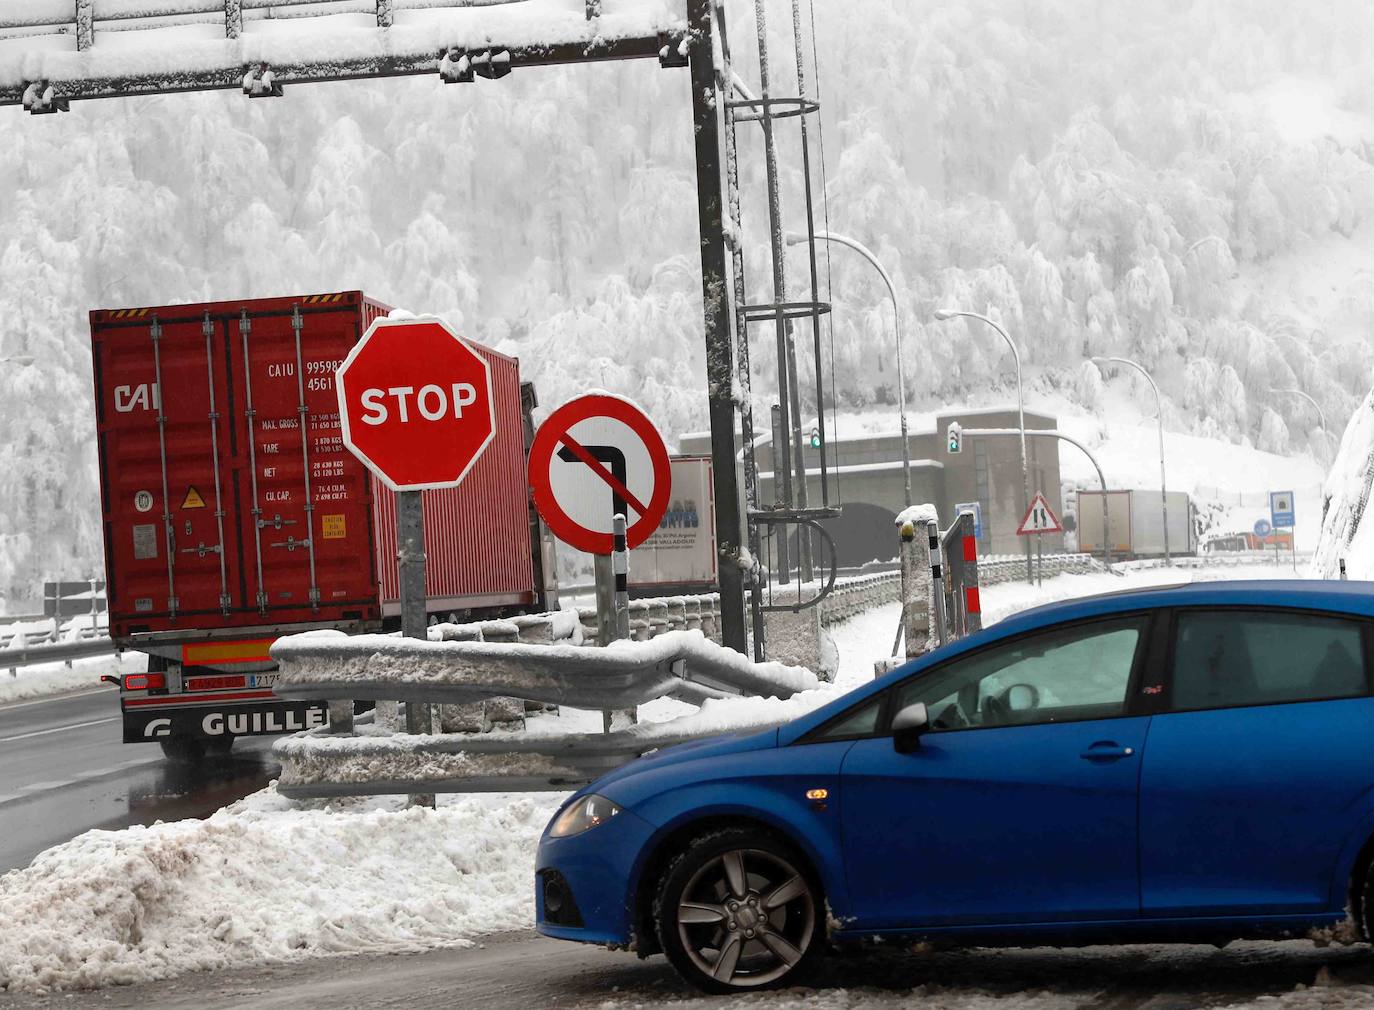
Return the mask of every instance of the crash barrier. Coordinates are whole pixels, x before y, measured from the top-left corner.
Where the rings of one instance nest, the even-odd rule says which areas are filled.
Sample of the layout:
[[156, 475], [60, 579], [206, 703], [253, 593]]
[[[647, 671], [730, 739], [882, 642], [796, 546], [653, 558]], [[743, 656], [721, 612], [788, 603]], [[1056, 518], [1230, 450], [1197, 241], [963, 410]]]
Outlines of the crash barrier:
[[[668, 631], [700, 629], [709, 640], [720, 641], [720, 609], [719, 594], [706, 594], [631, 600], [628, 605], [630, 639], [644, 642]], [[576, 611], [584, 639], [588, 643], [596, 642], [598, 634], [598, 610], [594, 607], [581, 607]]]
[[47, 663], [63, 662], [70, 665], [73, 660], [113, 654], [116, 650], [114, 642], [103, 634], [87, 631], [82, 632], [79, 637], [55, 642], [47, 635], [44, 644], [33, 644], [23, 635], [15, 635], [8, 645], [0, 649], [0, 668], [8, 668], [10, 675], [17, 678], [17, 668]]
[[1163, 558], [1142, 559], [1115, 564], [1113, 568], [1118, 571], [1137, 571], [1169, 567], [1195, 569], [1265, 565], [1282, 565], [1295, 566], [1300, 574], [1304, 572], [1312, 557], [1310, 553], [1293, 555], [1285, 551], [1276, 556], [1272, 551], [1266, 554], [1260, 552], [1229, 554], [1221, 553], [1173, 557], [1167, 564]]
[[[783, 698], [820, 686], [810, 670], [773, 663], [758, 664], [707, 639], [701, 629], [676, 629], [643, 641], [622, 641], [597, 649], [574, 644], [580, 633], [555, 641], [554, 615], [547, 615], [548, 644], [458, 638], [458, 626], [441, 626], [431, 642], [383, 635], [347, 636], [340, 632], [316, 632], [280, 639], [271, 649], [279, 668], [276, 694], [288, 699], [340, 698], [467, 706], [512, 698], [520, 707], [553, 705], [593, 711], [624, 711], [665, 697], [700, 705], [722, 698], [748, 696]], [[426, 793], [491, 789], [561, 789], [651, 749], [737, 727], [737, 718], [723, 724], [697, 715], [606, 733], [533, 733], [501, 729], [491, 732], [420, 736], [387, 735], [383, 727], [369, 727], [354, 733], [313, 733], [279, 741], [274, 750], [282, 764], [279, 792], [298, 797], [384, 792]], [[748, 725], [772, 725], [785, 720], [754, 715]]]

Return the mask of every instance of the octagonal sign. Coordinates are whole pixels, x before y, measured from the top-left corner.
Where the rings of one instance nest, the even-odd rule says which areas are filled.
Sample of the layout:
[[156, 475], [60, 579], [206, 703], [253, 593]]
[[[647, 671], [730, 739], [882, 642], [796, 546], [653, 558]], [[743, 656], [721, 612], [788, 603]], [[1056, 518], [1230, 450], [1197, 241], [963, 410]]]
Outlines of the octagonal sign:
[[338, 368], [335, 374], [343, 440], [348, 449], [394, 491], [411, 491], [458, 486], [495, 436], [495, 415], [489, 363], [442, 321], [433, 317], [376, 320]]

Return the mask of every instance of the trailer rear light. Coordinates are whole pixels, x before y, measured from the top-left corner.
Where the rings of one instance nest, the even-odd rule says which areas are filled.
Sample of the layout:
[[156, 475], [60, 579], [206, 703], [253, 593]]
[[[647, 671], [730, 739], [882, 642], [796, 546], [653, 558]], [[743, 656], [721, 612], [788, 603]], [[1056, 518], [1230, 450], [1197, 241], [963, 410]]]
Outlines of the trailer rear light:
[[124, 688], [129, 691], [142, 690], [160, 690], [166, 688], [166, 679], [163, 673], [150, 673], [148, 674], [134, 674], [126, 675], [124, 679]]

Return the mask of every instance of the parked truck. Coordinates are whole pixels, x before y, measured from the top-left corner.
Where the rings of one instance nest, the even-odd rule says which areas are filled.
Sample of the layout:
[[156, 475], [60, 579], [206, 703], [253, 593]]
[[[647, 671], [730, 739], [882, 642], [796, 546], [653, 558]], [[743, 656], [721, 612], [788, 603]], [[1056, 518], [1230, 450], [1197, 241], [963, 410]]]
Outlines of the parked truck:
[[[188, 760], [230, 748], [235, 737], [295, 731], [325, 724], [325, 703], [276, 699], [269, 645], [279, 635], [317, 629], [368, 632], [399, 626], [395, 496], [345, 449], [341, 437], [334, 371], [371, 322], [390, 310], [356, 291], [290, 297], [94, 311], [90, 314], [110, 631], [118, 647], [148, 654], [148, 672], [126, 675], [120, 684], [124, 742], [160, 742], [167, 755]], [[544, 607], [544, 538], [530, 508], [524, 474], [534, 393], [521, 384], [517, 360], [473, 343], [492, 368], [496, 437], [459, 488], [423, 492], [430, 614], [466, 618], [497, 617]]]
[[[1163, 512], [1160, 491], [1146, 490], [1110, 490], [1106, 492], [1111, 552], [1115, 559], [1162, 557], [1165, 553]], [[1169, 492], [1167, 497], [1169, 534], [1169, 551], [1171, 555], [1192, 555], [1196, 553], [1197, 543], [1190, 498], [1185, 492]], [[1102, 491], [1078, 490], [1076, 515], [1080, 551], [1097, 554], [1103, 551], [1103, 526]]]

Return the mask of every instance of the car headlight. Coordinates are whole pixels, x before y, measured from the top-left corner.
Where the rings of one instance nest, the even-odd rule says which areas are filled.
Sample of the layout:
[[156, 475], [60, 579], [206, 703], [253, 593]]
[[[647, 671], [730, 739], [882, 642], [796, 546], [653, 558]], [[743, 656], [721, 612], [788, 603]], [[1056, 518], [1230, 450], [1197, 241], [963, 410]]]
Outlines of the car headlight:
[[576, 835], [605, 823], [620, 812], [620, 807], [600, 795], [591, 794], [580, 798], [566, 808], [558, 815], [549, 831], [550, 837], [558, 838]]

